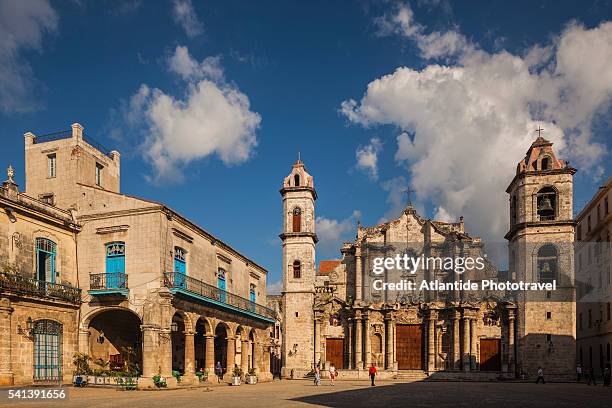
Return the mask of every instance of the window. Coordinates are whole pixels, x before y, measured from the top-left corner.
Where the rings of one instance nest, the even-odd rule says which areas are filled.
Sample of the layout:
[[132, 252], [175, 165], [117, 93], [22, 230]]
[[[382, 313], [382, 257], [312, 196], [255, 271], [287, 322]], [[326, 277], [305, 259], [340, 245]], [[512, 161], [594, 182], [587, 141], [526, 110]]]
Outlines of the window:
[[102, 178], [103, 168], [104, 168], [101, 164], [97, 163], [96, 164], [96, 170], [95, 177], [96, 185], [100, 186], [101, 188], [103, 180]]
[[546, 340], [547, 342], [551, 342], [552, 340], [552, 335], [550, 334], [546, 334]]
[[577, 241], [580, 241], [582, 236], [582, 226], [580, 223], [577, 228]]
[[542, 221], [554, 220], [556, 215], [557, 195], [556, 191], [551, 187], [544, 187], [538, 191], [537, 196], [537, 212], [539, 220]]
[[110, 242], [105, 245], [106, 253], [106, 289], [126, 289], [125, 263], [125, 242]]
[[56, 155], [54, 152], [53, 154], [49, 154], [47, 157], [48, 165], [48, 178], [55, 178], [56, 176]]
[[60, 323], [50, 320], [43, 319], [35, 322], [32, 332], [33, 342], [33, 376], [35, 382], [46, 382], [50, 381], [57, 382], [62, 380], [62, 340], [63, 328]]
[[219, 290], [219, 295], [218, 300], [225, 303], [226, 301], [226, 271], [222, 268], [218, 268], [217, 278], [217, 286]]
[[48, 282], [55, 283], [58, 273], [55, 269], [55, 262], [57, 250], [57, 246], [56, 243], [46, 238], [38, 237], [40, 238], [36, 238], [36, 249], [37, 271], [37, 276], [38, 280]]
[[250, 308], [252, 312], [256, 312], [256, 285], [254, 284], [250, 284], [249, 295], [249, 299], [251, 303], [250, 306]]
[[551, 312], [546, 312], [546, 319], [550, 320], [552, 317], [552, 316]]
[[516, 195], [514, 195], [512, 196], [511, 207], [511, 224], [515, 224], [517, 222], [518, 216], [518, 212], [517, 199]]
[[541, 161], [541, 170], [549, 170], [550, 166], [550, 159], [547, 157], [543, 157]]
[[539, 248], [537, 256], [537, 263], [538, 277], [540, 282], [545, 283], [552, 283], [556, 279], [557, 273], [557, 250], [555, 246], [551, 244], [546, 244]]
[[42, 194], [39, 196], [40, 200], [41, 201], [45, 203], [50, 205], [54, 205], [54, 194], [50, 193], [46, 194]]
[[293, 277], [296, 279], [300, 279], [301, 277], [301, 264], [299, 260], [297, 260], [293, 262]]
[[186, 288], [186, 252], [183, 248], [175, 247], [174, 250], [174, 287]]
[[300, 185], [300, 176], [297, 174], [295, 174], [294, 177], [294, 185], [295, 187], [299, 187]]
[[301, 210], [299, 207], [295, 207], [293, 211], [292, 224], [292, 231], [295, 232], [300, 232], [301, 230]]

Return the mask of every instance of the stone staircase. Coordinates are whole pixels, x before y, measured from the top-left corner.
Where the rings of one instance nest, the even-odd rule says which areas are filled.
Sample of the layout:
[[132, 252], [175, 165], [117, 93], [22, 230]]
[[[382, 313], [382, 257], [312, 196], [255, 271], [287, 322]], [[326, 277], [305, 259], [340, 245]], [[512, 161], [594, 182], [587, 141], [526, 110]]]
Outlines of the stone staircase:
[[423, 381], [427, 379], [429, 375], [425, 371], [421, 370], [399, 370], [394, 378], [397, 380], [408, 382]]

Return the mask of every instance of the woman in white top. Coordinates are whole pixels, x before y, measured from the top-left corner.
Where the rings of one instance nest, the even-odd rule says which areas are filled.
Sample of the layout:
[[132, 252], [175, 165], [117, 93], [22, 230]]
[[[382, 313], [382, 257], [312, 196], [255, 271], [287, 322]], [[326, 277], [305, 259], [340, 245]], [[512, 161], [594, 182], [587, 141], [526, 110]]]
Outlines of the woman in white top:
[[332, 363], [329, 368], [330, 381], [330, 385], [332, 386], [336, 385], [334, 383], [334, 381], [336, 374], [336, 370], [334, 365]]

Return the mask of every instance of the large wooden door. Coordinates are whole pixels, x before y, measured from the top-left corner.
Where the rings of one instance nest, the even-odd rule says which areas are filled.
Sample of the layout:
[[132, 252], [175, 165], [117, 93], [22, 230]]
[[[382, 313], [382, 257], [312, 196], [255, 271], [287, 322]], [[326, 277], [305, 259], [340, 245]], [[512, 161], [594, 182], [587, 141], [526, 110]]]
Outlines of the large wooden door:
[[344, 369], [344, 340], [335, 338], [326, 338], [326, 361], [330, 361], [334, 365], [336, 369]]
[[424, 364], [423, 351], [423, 335], [421, 325], [396, 325], [396, 347], [398, 367], [401, 370], [419, 370], [423, 369]]
[[480, 339], [480, 371], [501, 371], [501, 358], [500, 347], [501, 339]]

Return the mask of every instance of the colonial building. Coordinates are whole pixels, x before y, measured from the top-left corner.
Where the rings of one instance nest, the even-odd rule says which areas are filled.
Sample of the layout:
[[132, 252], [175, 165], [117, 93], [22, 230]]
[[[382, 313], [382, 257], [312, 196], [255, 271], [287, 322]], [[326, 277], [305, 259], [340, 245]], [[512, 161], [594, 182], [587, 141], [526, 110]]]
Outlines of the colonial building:
[[[510, 230], [506, 236], [509, 242], [510, 271], [500, 271], [486, 260], [484, 242], [466, 232], [462, 218], [453, 224], [424, 218], [409, 204], [398, 218], [372, 227], [358, 226], [355, 241], [342, 245], [340, 260], [321, 261], [318, 271], [315, 267], [315, 247], [317, 238], [314, 227], [314, 204], [317, 197], [313, 178], [298, 159], [280, 190], [283, 199], [283, 304], [283, 377], [298, 378], [307, 375], [318, 365], [325, 368], [332, 364], [340, 371], [340, 378], [366, 378], [370, 365], [376, 365], [382, 378], [460, 378], [477, 379], [536, 375], [538, 366], [545, 367], [548, 378], [568, 378], [574, 371], [575, 321], [572, 251], [572, 176], [575, 170], [556, 158], [549, 141], [538, 138], [518, 165], [516, 175], [509, 187], [511, 215]], [[541, 282], [558, 281], [559, 292], [530, 295], [521, 292], [448, 289], [437, 291], [419, 289], [418, 282], [507, 281]], [[413, 271], [388, 267], [382, 275], [374, 272], [375, 258], [398, 256], [448, 258], [467, 257], [484, 259], [483, 267], [461, 272], [439, 265], [422, 265]], [[382, 290], [377, 282], [412, 282], [416, 287], [399, 290]]]
[[[16, 222], [2, 220], [2, 258], [16, 275], [31, 278], [39, 285], [66, 284], [80, 292], [76, 302], [58, 305], [48, 299], [48, 291], [39, 294], [56, 310], [66, 310], [66, 320], [55, 312], [43, 313], [28, 309], [16, 314], [17, 302], [26, 302], [2, 286], [0, 294], [4, 315], [8, 316], [2, 327], [15, 339], [32, 341], [40, 321], [51, 321], [64, 334], [50, 350], [50, 360], [60, 359], [63, 363], [61, 372], [45, 378], [37, 378], [34, 352], [15, 343], [11, 348], [30, 357], [13, 356], [2, 370], [13, 373], [14, 383], [29, 383], [33, 380], [56, 380], [71, 381], [71, 361], [74, 350], [87, 354], [102, 367], [121, 369], [129, 366], [141, 373], [140, 386], [152, 386], [152, 376], [160, 374], [173, 386], [172, 371], [182, 372], [184, 382], [194, 381], [196, 371], [207, 370], [212, 377], [215, 363], [219, 361], [228, 377], [235, 366], [257, 370], [260, 382], [270, 379], [270, 333], [275, 321], [275, 312], [266, 307], [266, 270], [185, 217], [160, 203], [126, 195], [120, 192], [120, 154], [115, 151], [109, 151], [86, 136], [81, 125], [73, 124], [70, 131], [41, 136], [25, 133], [26, 179], [25, 194], [13, 193], [13, 201], [28, 200], [51, 214], [40, 223], [42, 231], [53, 227], [55, 235], [39, 232], [19, 218], [21, 207], [11, 204], [4, 205], [6, 216], [18, 217]], [[24, 229], [21, 247], [16, 246], [6, 253], [4, 242], [13, 245], [11, 239], [19, 228]], [[34, 330], [24, 329], [26, 320], [33, 320]], [[25, 330], [27, 336], [21, 336], [18, 326]], [[39, 250], [39, 238], [46, 239]]]
[[577, 329], [577, 346], [578, 360], [585, 368], [594, 370], [597, 375], [607, 366], [611, 364], [612, 322], [611, 316], [612, 286], [611, 282], [612, 272], [610, 257], [611, 252], [610, 239], [612, 232], [612, 217], [610, 209], [610, 201], [612, 197], [612, 176], [604, 184], [580, 212], [577, 217], [576, 242], [576, 272], [579, 283], [578, 288], [577, 312], [578, 316]]

